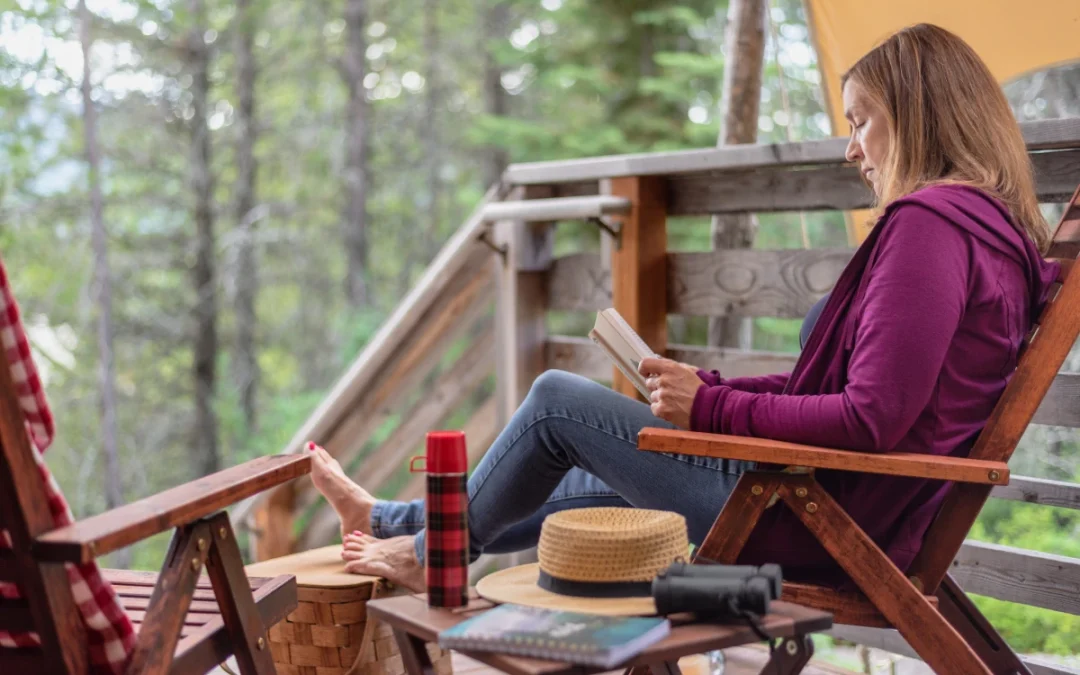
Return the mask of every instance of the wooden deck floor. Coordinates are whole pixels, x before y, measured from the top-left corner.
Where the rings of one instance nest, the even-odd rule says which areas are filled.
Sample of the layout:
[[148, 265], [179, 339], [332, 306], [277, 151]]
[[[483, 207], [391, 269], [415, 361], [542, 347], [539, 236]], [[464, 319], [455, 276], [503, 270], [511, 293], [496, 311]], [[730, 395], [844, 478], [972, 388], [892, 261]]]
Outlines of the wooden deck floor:
[[[766, 645], [752, 645], [725, 650], [726, 663], [723, 675], [758, 675], [769, 659]], [[455, 652], [453, 658], [453, 675], [495, 675], [501, 672], [491, 667]], [[854, 672], [812, 660], [810, 664], [802, 671], [803, 675], [858, 675]], [[623, 671], [612, 671], [619, 674]]]

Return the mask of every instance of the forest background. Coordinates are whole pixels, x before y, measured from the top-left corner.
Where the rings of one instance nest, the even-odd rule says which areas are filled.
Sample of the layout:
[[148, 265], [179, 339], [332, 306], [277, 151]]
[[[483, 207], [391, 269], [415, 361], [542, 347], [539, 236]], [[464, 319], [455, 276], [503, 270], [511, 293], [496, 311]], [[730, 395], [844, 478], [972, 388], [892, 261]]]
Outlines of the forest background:
[[[86, 516], [261, 454], [279, 452], [508, 163], [715, 146], [725, 57], [726, 0], [0, 0], [0, 250], [26, 318], [60, 431], [48, 460], [78, 516]], [[825, 138], [830, 134], [803, 6], [798, 0], [771, 0], [758, 131], [759, 143]], [[991, 500], [973, 534], [974, 538], [1080, 558], [1080, 512]], [[980, 604], [1017, 650], [1080, 655], [1080, 618], [980, 597]], [[1022, 120], [1080, 116], [1080, 65], [1031, 74], [1005, 86], [1016, 114]], [[760, 214], [753, 246], [764, 248], [847, 246], [842, 213]], [[1075, 432], [1032, 428], [1012, 464], [1018, 474], [1080, 482], [1080, 444]], [[753, 348], [796, 352], [798, 321], [756, 319], [751, 338]], [[670, 223], [671, 248], [706, 251], [711, 245], [709, 218], [677, 218]], [[161, 537], [116, 555], [109, 564], [157, 569], [167, 541]], [[596, 229], [573, 223], [558, 228], [556, 252], [598, 248]], [[679, 343], [705, 343], [706, 319], [673, 323]], [[592, 317], [554, 313], [552, 331], [583, 335]]]

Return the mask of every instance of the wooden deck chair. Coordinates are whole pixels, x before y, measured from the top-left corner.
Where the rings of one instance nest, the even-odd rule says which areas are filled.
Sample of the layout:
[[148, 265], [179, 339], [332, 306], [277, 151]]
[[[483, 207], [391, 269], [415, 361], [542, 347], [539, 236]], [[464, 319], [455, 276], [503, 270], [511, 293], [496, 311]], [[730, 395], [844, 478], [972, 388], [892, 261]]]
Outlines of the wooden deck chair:
[[[245, 576], [240, 550], [224, 507], [310, 471], [310, 458], [301, 455], [264, 457], [55, 530], [43, 483], [29, 443], [7, 363], [0, 350], [0, 529], [9, 531], [13, 548], [0, 548], [0, 581], [17, 584], [21, 599], [0, 599], [0, 630], [16, 633], [36, 632], [41, 638], [40, 647], [0, 647], [0, 673], [81, 675], [88, 670], [87, 631], [78, 610], [64, 563], [85, 563], [175, 526], [175, 534], [160, 573], [104, 570], [103, 578], [112, 585], [136, 630], [135, 650], [127, 657], [127, 673], [205, 673], [234, 653], [244, 675], [275, 673], [265, 631], [298, 605], [294, 576], [250, 580]], [[209, 578], [199, 578], [204, 569]]]
[[[639, 434], [639, 449], [759, 462], [788, 467], [785, 471], [754, 471], [743, 474], [697, 553], [697, 562], [734, 563], [763, 511], [776, 499], [791, 509], [862, 592], [842, 592], [827, 587], [785, 582], [783, 599], [832, 612], [836, 624], [896, 628], [925, 662], [942, 674], [1029, 673], [1026, 667], [970, 601], [947, 572], [994, 486], [1008, 484], [1010, 457], [1080, 333], [1080, 273], [1070, 273], [1080, 248], [1080, 187], [1068, 205], [1055, 234], [1049, 256], [1061, 261], [1060, 287], [1030, 333], [1017, 368], [967, 459], [906, 453], [858, 453], [751, 438], [647, 428]], [[955, 484], [925, 536], [921, 550], [905, 575], [815, 480], [814, 469], [840, 470], [951, 481]]]

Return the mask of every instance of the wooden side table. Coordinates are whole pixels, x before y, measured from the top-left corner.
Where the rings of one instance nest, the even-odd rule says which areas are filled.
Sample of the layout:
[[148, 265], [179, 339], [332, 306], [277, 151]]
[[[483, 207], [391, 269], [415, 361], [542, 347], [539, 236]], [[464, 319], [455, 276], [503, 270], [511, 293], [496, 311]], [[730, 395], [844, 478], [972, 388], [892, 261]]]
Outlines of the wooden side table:
[[[456, 609], [429, 608], [424, 593], [369, 601], [368, 613], [391, 626], [409, 675], [435, 675], [425, 645], [437, 641], [438, 633], [494, 606], [488, 601], [480, 598], [472, 591], [468, 607]], [[687, 615], [671, 616], [673, 627], [670, 635], [627, 662], [622, 667], [638, 670], [648, 666], [657, 675], [681, 675], [677, 663], [680, 657], [757, 642], [761, 639], [749, 626], [738, 624], [720, 624], [695, 622]], [[803, 607], [787, 602], [771, 602], [771, 612], [760, 620], [763, 630], [769, 637], [783, 639], [761, 673], [793, 675], [801, 672], [812, 656], [813, 647], [809, 634], [831, 628], [833, 619], [829, 613]], [[588, 675], [606, 671], [601, 668], [494, 653], [493, 652], [464, 652], [469, 657], [512, 675]]]

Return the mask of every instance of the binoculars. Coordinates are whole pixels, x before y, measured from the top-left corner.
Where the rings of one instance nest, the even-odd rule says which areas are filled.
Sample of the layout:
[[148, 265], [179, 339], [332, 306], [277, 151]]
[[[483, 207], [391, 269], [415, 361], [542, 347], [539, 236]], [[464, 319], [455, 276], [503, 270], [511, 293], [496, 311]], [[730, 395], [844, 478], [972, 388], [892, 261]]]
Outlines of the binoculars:
[[768, 613], [769, 602], [780, 598], [782, 587], [782, 573], [779, 565], [771, 564], [760, 566], [710, 565], [695, 565], [677, 562], [659, 573], [652, 583], [651, 590], [659, 615], [687, 612], [712, 618], [732, 618], [748, 613], [763, 615]]

